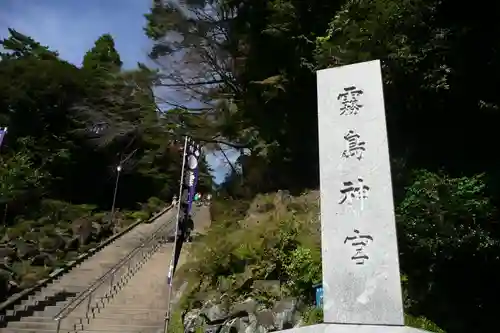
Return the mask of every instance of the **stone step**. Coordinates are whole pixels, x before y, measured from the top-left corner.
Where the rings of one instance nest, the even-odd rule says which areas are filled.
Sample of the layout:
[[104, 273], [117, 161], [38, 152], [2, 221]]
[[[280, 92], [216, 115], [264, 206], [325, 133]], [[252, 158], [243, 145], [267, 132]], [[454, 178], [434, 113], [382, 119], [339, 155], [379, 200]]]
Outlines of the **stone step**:
[[[119, 324], [113, 323], [113, 320], [108, 322], [99, 322], [99, 326], [93, 327], [88, 330], [93, 331], [99, 331], [103, 332], [114, 331], [120, 331], [125, 329], [135, 333], [140, 332], [144, 332], [144, 330], [157, 330], [162, 328], [163, 323], [161, 322], [153, 325], [145, 323], [137, 325], [129, 323], [123, 324]], [[83, 328], [82, 332], [86, 332], [89, 331], [85, 328]]]
[[[173, 248], [173, 244], [167, 243], [158, 248], [153, 255], [131, 279], [119, 293], [107, 303], [100, 305], [98, 311], [88, 324], [83, 324], [81, 333], [88, 332], [113, 332], [118, 331], [123, 332], [122, 327], [129, 329], [134, 333], [163, 333], [164, 318], [168, 300], [167, 274]], [[208, 209], [206, 213], [205, 218], [207, 218]]]
[[[54, 331], [57, 324], [52, 318], [76, 297], [106, 273], [147, 238], [163, 224], [172, 219], [172, 214], [167, 213], [151, 224], [143, 224], [138, 226], [130, 232], [115, 241], [41, 290], [32, 295], [11, 310], [7, 311], [5, 318], [7, 322], [7, 328], [0, 328], [0, 333], [21, 332], [37, 332]], [[61, 324], [66, 328], [86, 321], [87, 307], [87, 299], [69, 314]], [[94, 291], [94, 296], [92, 300], [92, 308], [96, 308], [98, 304], [107, 303], [106, 295], [110, 295], [109, 285], [105, 283]], [[114, 285], [123, 286], [128, 279], [125, 274], [129, 267], [124, 267], [117, 271], [114, 280]], [[138, 260], [148, 260], [139, 255], [130, 267], [139, 269]], [[143, 251], [151, 250], [151, 246], [144, 246]], [[95, 310], [88, 314], [91, 318], [95, 316]]]
[[[21, 303], [8, 312], [6, 317], [12, 317], [5, 328], [0, 328], [0, 333], [34, 333], [55, 332], [58, 324], [53, 318], [68, 304], [106, 273], [147, 238], [163, 224], [172, 220], [173, 214], [168, 213], [152, 223], [140, 225], [85, 261]], [[74, 332], [74, 327], [80, 332], [114, 332], [127, 333], [148, 332], [159, 327], [149, 324], [155, 312], [150, 309], [146, 311], [133, 314], [128, 316], [141, 324], [130, 329], [126, 327], [135, 323], [120, 324], [117, 317], [109, 317], [101, 316], [98, 322], [99, 327], [85, 327], [99, 315], [103, 307], [108, 304], [114, 294], [120, 291], [130, 279], [129, 275], [142, 270], [145, 262], [149, 261], [151, 257], [137, 254], [137, 258], [131, 264], [132, 271], [128, 272], [128, 265], [118, 270], [113, 280], [113, 290], [107, 281], [95, 290], [91, 303], [90, 313], [87, 311], [88, 301], [84, 298], [81, 304], [61, 321], [61, 333]], [[159, 250], [158, 246], [152, 244], [143, 248], [144, 253]], [[162, 319], [165, 309], [159, 309], [158, 318]], [[155, 241], [160, 241], [162, 237], [158, 237]], [[126, 309], [123, 313], [129, 313]]]
[[[139, 332], [136, 327], [131, 329], [116, 327], [118, 328], [106, 328], [103, 330], [97, 329], [99, 330], [78, 330], [78, 333], [100, 333], [104, 332], [113, 333], [163, 333], [163, 328], [155, 328], [152, 330], [139, 329]], [[17, 328], [13, 329], [5, 328], [0, 328], [0, 333], [55, 333], [55, 330], [51, 329], [44, 329], [36, 328], [38, 329], [22, 328]], [[60, 333], [74, 333], [74, 330], [63, 330], [61, 329]]]
[[[8, 328], [17, 330], [19, 329], [23, 329], [50, 330], [53, 332], [56, 332], [57, 326], [57, 322], [53, 320], [50, 322], [13, 322], [9, 324]], [[60, 329], [63, 331], [66, 330], [74, 330], [79, 327], [80, 324], [72, 323], [68, 321], [65, 321], [61, 323]]]

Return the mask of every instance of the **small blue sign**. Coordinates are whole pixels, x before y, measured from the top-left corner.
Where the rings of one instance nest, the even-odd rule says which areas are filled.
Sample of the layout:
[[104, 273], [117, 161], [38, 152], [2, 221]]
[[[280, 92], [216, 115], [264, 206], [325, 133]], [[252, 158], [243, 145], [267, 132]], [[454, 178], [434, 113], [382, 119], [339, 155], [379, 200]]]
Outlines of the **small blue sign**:
[[323, 305], [323, 288], [321, 284], [314, 286], [315, 290], [315, 292], [316, 306], [321, 308]]

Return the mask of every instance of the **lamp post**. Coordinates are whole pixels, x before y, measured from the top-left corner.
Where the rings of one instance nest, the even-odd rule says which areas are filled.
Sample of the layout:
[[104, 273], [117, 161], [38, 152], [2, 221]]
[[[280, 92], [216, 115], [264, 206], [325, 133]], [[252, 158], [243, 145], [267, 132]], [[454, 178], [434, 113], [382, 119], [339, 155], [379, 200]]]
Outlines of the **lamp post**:
[[117, 174], [116, 180], [113, 197], [111, 212], [111, 221], [115, 220], [114, 219], [115, 212], [115, 208], [117, 193], [120, 175], [122, 170], [122, 167], [124, 164], [126, 162], [136, 153], [138, 149], [135, 149], [127, 156], [119, 162], [116, 168]]
[[122, 169], [122, 167], [120, 163], [116, 168], [117, 173], [115, 185], [113, 198], [111, 212], [111, 222], [113, 222], [114, 221], [115, 209], [116, 200], [118, 187], [120, 174]]
[[[0, 149], [1, 147], [5, 136], [6, 136], [8, 128], [6, 127], [2, 128], [0, 128]], [[4, 209], [4, 211], [2, 223], [5, 225], [7, 216], [8, 206], [8, 200], [5, 204]]]

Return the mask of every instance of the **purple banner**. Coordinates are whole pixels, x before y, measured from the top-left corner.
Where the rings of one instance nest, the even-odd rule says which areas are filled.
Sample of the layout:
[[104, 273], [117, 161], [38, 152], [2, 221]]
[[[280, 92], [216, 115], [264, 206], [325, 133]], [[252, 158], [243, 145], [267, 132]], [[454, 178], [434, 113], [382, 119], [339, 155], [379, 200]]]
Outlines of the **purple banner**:
[[192, 206], [192, 204], [194, 199], [196, 186], [198, 175], [198, 166], [194, 171], [194, 178], [193, 185], [190, 187], [189, 192], [189, 205], [188, 210], [190, 213]]
[[0, 148], [1, 148], [3, 140], [7, 132], [7, 128], [5, 127], [6, 128], [1, 128], [0, 131]]

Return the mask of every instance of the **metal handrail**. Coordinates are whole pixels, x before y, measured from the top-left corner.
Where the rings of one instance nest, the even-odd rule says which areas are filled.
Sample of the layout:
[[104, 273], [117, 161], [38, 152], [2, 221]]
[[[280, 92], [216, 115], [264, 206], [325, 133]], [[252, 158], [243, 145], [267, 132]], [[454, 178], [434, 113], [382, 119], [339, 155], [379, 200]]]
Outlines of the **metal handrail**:
[[[60, 310], [53, 318], [57, 323], [56, 333], [59, 333], [60, 329], [61, 321], [65, 319], [69, 314], [77, 308], [88, 298], [88, 302], [85, 316], [88, 317], [88, 313], [90, 310], [92, 299], [92, 294], [111, 277], [110, 289], [114, 281], [114, 274], [132, 259], [142, 249], [149, 243], [155, 239], [157, 235], [167, 227], [172, 225], [170, 224], [174, 218], [172, 217], [168, 222], [162, 225], [153, 232], [147, 239], [143, 241], [112, 267], [98, 279], [93, 284], [83, 291], [69, 303]], [[158, 218], [169, 210], [173, 206], [170, 206], [164, 210], [164, 212], [159, 214], [155, 219]]]

